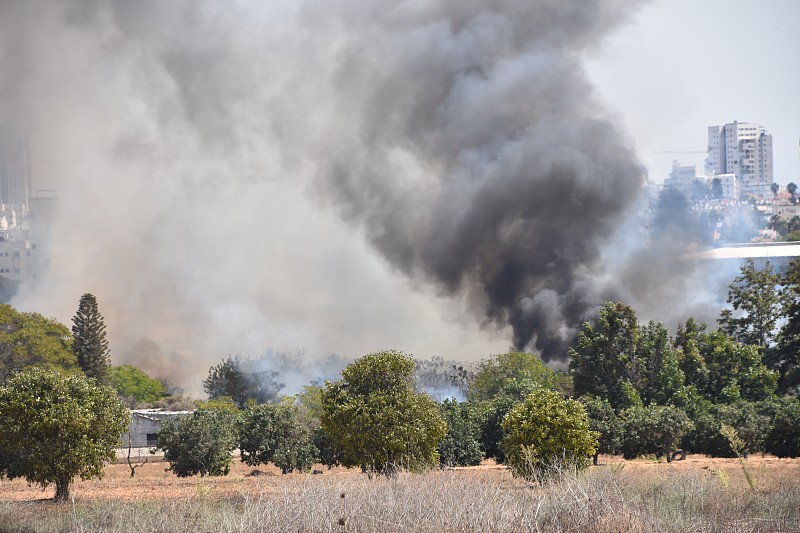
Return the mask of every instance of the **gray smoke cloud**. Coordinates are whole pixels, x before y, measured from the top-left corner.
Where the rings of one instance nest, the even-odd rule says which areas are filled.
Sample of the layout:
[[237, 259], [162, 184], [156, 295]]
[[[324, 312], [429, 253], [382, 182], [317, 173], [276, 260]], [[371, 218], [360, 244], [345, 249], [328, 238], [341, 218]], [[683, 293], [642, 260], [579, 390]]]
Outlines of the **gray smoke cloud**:
[[546, 359], [562, 358], [578, 327], [605, 298], [621, 292], [608, 251], [642, 191], [645, 176], [631, 145], [595, 96], [581, 58], [634, 13], [639, 2], [618, 0], [409, 0], [404, 2], [335, 0], [255, 2], [86, 0], [63, 3], [35, 1], [0, 3], [0, 120], [18, 123], [30, 133], [34, 187], [59, 191], [57, 225], [42, 248], [50, 267], [15, 303], [69, 321], [82, 292], [95, 292], [109, 325], [115, 362], [139, 362], [177, 378], [195, 378], [228, 353], [260, 353], [266, 349], [346, 352], [347, 358], [385, 347], [433, 351], [450, 358], [485, 356], [511, 345], [539, 350]]

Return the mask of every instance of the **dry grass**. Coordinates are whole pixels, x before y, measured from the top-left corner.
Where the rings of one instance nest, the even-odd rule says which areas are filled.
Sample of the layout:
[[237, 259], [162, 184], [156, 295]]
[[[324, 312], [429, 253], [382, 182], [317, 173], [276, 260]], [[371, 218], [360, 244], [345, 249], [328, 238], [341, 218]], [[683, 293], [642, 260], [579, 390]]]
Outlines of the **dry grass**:
[[[230, 478], [177, 480], [163, 472], [163, 463], [143, 478], [131, 480], [117, 474], [95, 483], [97, 489], [124, 490], [143, 485], [151, 492], [132, 498], [100, 498], [81, 486], [73, 503], [60, 506], [41, 499], [0, 503], [0, 533], [103, 532], [254, 532], [258, 531], [317, 532], [419, 532], [582, 531], [590, 532], [665, 531], [738, 531], [800, 531], [800, 477], [796, 463], [773, 463], [752, 469], [756, 490], [750, 490], [735, 462], [707, 463], [706, 468], [632, 462], [592, 468], [582, 475], [565, 473], [546, 485], [534, 485], [512, 478], [504, 468], [459, 469], [371, 480], [353, 471], [340, 470], [316, 476], [304, 475], [246, 477], [247, 470], [239, 467]], [[7, 493], [8, 481], [0, 483], [0, 497]]]

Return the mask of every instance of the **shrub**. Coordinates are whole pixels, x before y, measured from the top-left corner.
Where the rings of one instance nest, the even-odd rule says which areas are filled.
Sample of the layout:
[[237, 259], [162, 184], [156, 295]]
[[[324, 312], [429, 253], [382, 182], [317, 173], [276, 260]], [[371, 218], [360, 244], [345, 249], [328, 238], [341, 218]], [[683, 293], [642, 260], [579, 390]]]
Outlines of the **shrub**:
[[448, 466], [473, 466], [479, 464], [483, 457], [483, 451], [480, 444], [481, 431], [479, 421], [479, 414], [475, 406], [469, 403], [460, 403], [453, 399], [443, 400], [439, 407], [447, 425], [447, 433], [444, 439], [438, 444], [438, 451], [441, 465]]
[[633, 407], [623, 411], [622, 416], [624, 427], [624, 436], [622, 450], [625, 458], [631, 459], [641, 455], [660, 452], [666, 455], [667, 461], [671, 461], [671, 453], [675, 446], [685, 434], [692, 430], [694, 426], [684, 411], [674, 406], [651, 405], [647, 407]]
[[435, 466], [439, 460], [436, 447], [446, 434], [446, 425], [434, 401], [426, 394], [415, 393], [413, 389], [414, 361], [400, 352], [388, 351], [366, 355], [342, 370], [343, 380], [327, 384], [323, 396], [322, 428], [331, 440], [344, 466], [361, 466], [364, 471], [391, 474], [399, 468], [418, 470]]
[[293, 471], [308, 471], [317, 459], [318, 451], [312, 442], [311, 431], [301, 422], [296, 406], [290, 405], [263, 404], [250, 407], [241, 414], [237, 421], [238, 445], [241, 452], [241, 461], [250, 466], [254, 466], [271, 462], [280, 468], [284, 474]]
[[187, 477], [193, 475], [210, 476], [226, 475], [230, 472], [231, 453], [235, 447], [236, 437], [234, 423], [235, 416], [229, 410], [201, 408], [190, 415], [166, 422], [158, 435], [157, 448], [164, 450], [164, 457], [170, 464], [170, 469], [179, 477]]
[[601, 398], [586, 396], [579, 399], [586, 409], [589, 422], [589, 428], [599, 434], [598, 447], [593, 459], [593, 461], [596, 466], [599, 453], [610, 454], [617, 454], [621, 448], [624, 435], [624, 430], [622, 420], [617, 416], [608, 400]]
[[515, 475], [530, 479], [551, 473], [555, 469], [563, 467], [582, 469], [588, 466], [590, 457], [595, 454], [598, 446], [598, 434], [590, 430], [588, 419], [584, 406], [579, 401], [563, 398], [558, 392], [541, 389], [533, 392], [521, 403], [512, 408], [502, 421], [502, 428], [507, 435], [502, 442], [507, 462]]
[[749, 402], [740, 402], [729, 405], [715, 405], [710, 408], [709, 412], [696, 417], [694, 430], [691, 437], [692, 451], [696, 453], [702, 453], [715, 457], [736, 457], [735, 451], [731, 448], [730, 441], [721, 433], [722, 423], [732, 427], [742, 442], [742, 449], [739, 453], [748, 454], [762, 450], [765, 436], [768, 430], [770, 421], [769, 417], [758, 413], [756, 404]]
[[502, 422], [507, 413], [517, 404], [524, 400], [532, 392], [540, 388], [538, 384], [528, 379], [510, 380], [502, 390], [500, 394], [491, 400], [479, 402], [481, 433], [481, 443], [485, 456], [493, 458], [499, 463], [505, 463], [505, 454], [501, 444], [506, 435], [502, 427]]
[[787, 398], [776, 411], [766, 438], [766, 447], [767, 451], [779, 457], [796, 457], [800, 456], [800, 399], [794, 398]]

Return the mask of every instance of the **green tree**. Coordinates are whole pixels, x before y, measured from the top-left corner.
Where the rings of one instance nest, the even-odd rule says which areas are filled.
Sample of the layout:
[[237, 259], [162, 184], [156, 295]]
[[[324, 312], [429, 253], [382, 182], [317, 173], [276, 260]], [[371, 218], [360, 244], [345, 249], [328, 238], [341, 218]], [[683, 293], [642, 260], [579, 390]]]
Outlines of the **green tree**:
[[600, 311], [596, 326], [586, 321], [579, 332], [577, 346], [569, 350], [570, 360], [570, 369], [573, 379], [575, 393], [579, 395], [587, 394], [608, 399], [615, 410], [620, 410], [633, 406], [642, 404], [641, 392], [645, 383], [645, 370], [639, 358], [640, 328], [633, 308], [621, 303], [606, 302]]
[[578, 346], [570, 351], [571, 366], [576, 394], [587, 394], [608, 399], [614, 409], [618, 411], [636, 405], [656, 403], [683, 406], [690, 400], [685, 385], [685, 376], [680, 364], [679, 355], [670, 342], [666, 328], [661, 323], [652, 321], [640, 326], [632, 308], [623, 304], [607, 302], [600, 311], [596, 326], [586, 322], [579, 333]]
[[271, 462], [280, 468], [284, 474], [295, 471], [308, 471], [316, 461], [318, 452], [312, 441], [312, 434], [308, 427], [302, 423], [299, 410], [294, 404], [260, 404], [248, 408], [239, 417], [237, 421], [238, 445], [241, 452], [241, 461], [250, 466], [254, 466]]
[[447, 424], [447, 433], [444, 439], [438, 444], [438, 450], [441, 466], [471, 466], [478, 465], [483, 458], [483, 452], [480, 441], [481, 434], [480, 415], [475, 405], [467, 402], [459, 402], [454, 399], [446, 399], [440, 405], [440, 410]]
[[157, 448], [164, 451], [164, 459], [170, 463], [170, 469], [179, 477], [187, 477], [198, 474], [202, 477], [208, 475], [215, 476], [226, 475], [230, 472], [231, 454], [236, 445], [235, 416], [229, 409], [200, 408], [189, 415], [166, 422], [158, 434]]
[[796, 390], [800, 382], [800, 260], [796, 259], [791, 261], [781, 281], [782, 310], [781, 315], [784, 320], [778, 336], [776, 346], [768, 352], [765, 361], [770, 368], [776, 370], [779, 375], [778, 379], [780, 390], [785, 393]]
[[641, 368], [640, 395], [645, 405], [654, 404], [684, 406], [688, 403], [689, 398], [685, 387], [685, 376], [680, 366], [678, 354], [670, 342], [666, 328], [661, 323], [650, 321], [647, 325], [640, 326], [637, 347], [637, 353]]
[[444, 438], [447, 429], [436, 404], [428, 395], [413, 392], [413, 380], [415, 365], [413, 359], [397, 351], [384, 351], [363, 356], [344, 368], [341, 381], [326, 384], [323, 400], [322, 428], [330, 438], [344, 466], [359, 466], [368, 473], [393, 474], [400, 468], [416, 470], [432, 467], [438, 464], [437, 444]]
[[35, 483], [45, 487], [52, 483], [56, 486], [55, 501], [68, 501], [70, 483], [76, 475], [85, 480], [101, 476], [104, 462], [112, 460], [121, 435], [129, 423], [129, 415], [110, 388], [99, 386], [79, 373], [65, 375], [53, 370], [32, 368], [12, 377], [4, 387], [0, 388], [0, 458], [0, 470], [10, 477], [23, 477], [30, 483]]
[[677, 352], [678, 363], [684, 375], [687, 385], [697, 391], [706, 389], [709, 378], [709, 371], [704, 358], [700, 351], [700, 343], [704, 342], [705, 347], [704, 337], [707, 326], [705, 323], [699, 323], [690, 317], [685, 324], [678, 326], [674, 342]]
[[795, 195], [797, 190], [797, 186], [795, 183], [791, 182], [786, 186], [787, 193], [788, 191], [791, 196], [792, 202], [793, 204], [795, 200]]
[[542, 388], [540, 384], [529, 380], [510, 380], [497, 396], [491, 399], [476, 403], [479, 413], [481, 428], [481, 444], [484, 451], [485, 457], [494, 458], [496, 462], [501, 464], [505, 462], [505, 454], [501, 444], [506, 435], [502, 427], [503, 420], [508, 412], [517, 404], [521, 402], [533, 391]]
[[506, 458], [506, 462], [511, 468], [514, 475], [529, 479], [537, 479], [562, 467], [582, 469], [588, 466], [590, 458], [595, 454], [598, 446], [598, 434], [589, 429], [589, 422], [583, 405], [576, 400], [566, 399], [558, 392], [539, 388], [533, 392], [521, 403], [512, 408], [503, 420], [502, 427], [506, 434], [502, 444]]
[[208, 376], [203, 382], [203, 388], [211, 399], [227, 396], [231, 398], [242, 410], [250, 400], [259, 403], [273, 402], [278, 400], [280, 391], [285, 385], [276, 381], [278, 371], [263, 370], [259, 369], [259, 360], [241, 358], [238, 354], [236, 357], [229, 357], [211, 368]]
[[109, 345], [106, 339], [106, 327], [102, 316], [99, 311], [96, 297], [91, 294], [87, 293], [81, 297], [76, 315], [73, 318], [73, 325], [72, 329], [73, 339], [72, 347], [80, 367], [88, 377], [95, 378], [99, 384], [107, 384], [109, 379], [110, 359]]
[[324, 388], [316, 385], [305, 385], [301, 393], [295, 395], [296, 402], [300, 409], [302, 414], [301, 418], [305, 418], [305, 425], [310, 429], [312, 437], [312, 444], [317, 448], [317, 458], [319, 462], [330, 467], [339, 465], [339, 456], [329, 436], [321, 427], [321, 420], [323, 413], [323, 404]]
[[779, 405], [770, 424], [769, 430], [765, 440], [765, 450], [779, 457], [800, 457], [800, 399], [786, 397]]
[[509, 353], [493, 355], [487, 360], [480, 363], [477, 371], [469, 386], [467, 397], [474, 402], [490, 400], [502, 394], [505, 389], [513, 387], [515, 383], [526, 381], [545, 388], [567, 392], [571, 387], [568, 376], [554, 372], [544, 364], [538, 355], [524, 352], [509, 352]]
[[695, 388], [703, 398], [713, 403], [731, 403], [740, 400], [757, 401], [766, 399], [773, 395], [776, 388], [777, 375], [764, 365], [757, 347], [744, 345], [736, 342], [720, 331], [706, 333], [696, 327], [691, 330], [679, 330], [677, 342], [682, 344], [682, 362], [690, 379], [688, 383]]
[[440, 357], [433, 357], [429, 359], [415, 359], [415, 382], [417, 389], [428, 393], [433, 398], [438, 401], [450, 398], [463, 399], [466, 395], [470, 382], [474, 379], [474, 374], [471, 369], [453, 360], [445, 360]]
[[321, 419], [323, 412], [323, 402], [324, 388], [317, 385], [304, 385], [302, 392], [295, 395], [296, 403], [307, 411], [309, 416], [319, 420]]
[[593, 458], [593, 464], [598, 465], [598, 456], [600, 453], [607, 454], [615, 454], [620, 451], [624, 435], [624, 429], [622, 420], [618, 417], [611, 405], [605, 398], [600, 398], [588, 396], [583, 396], [579, 400], [585, 407], [589, 422], [589, 429], [599, 434], [598, 446]]
[[780, 236], [784, 236], [788, 231], [787, 227], [786, 220], [779, 216], [780, 215], [775, 214], [770, 217], [769, 224], [769, 228], [773, 230]]
[[167, 396], [168, 394], [164, 386], [161, 382], [150, 377], [143, 371], [132, 365], [111, 366], [109, 373], [110, 384], [117, 392], [119, 396], [130, 403], [134, 404], [139, 402], [150, 403], [154, 402]]
[[757, 269], [753, 260], [749, 260], [740, 268], [740, 273], [729, 286], [727, 302], [733, 307], [722, 311], [719, 321], [721, 329], [735, 340], [747, 345], [755, 345], [765, 350], [772, 342], [776, 333], [776, 325], [780, 316], [781, 298], [778, 288], [781, 281], [780, 275], [774, 272], [771, 265], [768, 261], [763, 269]]
[[624, 426], [624, 436], [622, 449], [624, 457], [630, 459], [649, 453], [663, 453], [670, 463], [672, 452], [677, 444], [694, 426], [690, 419], [682, 409], [672, 406], [651, 405], [646, 407], [632, 407], [622, 412], [621, 416]]
[[0, 305], [0, 385], [4, 385], [11, 376], [28, 368], [37, 367], [54, 369], [64, 372], [78, 369], [77, 360], [71, 349], [72, 337], [67, 327], [52, 319], [45, 318], [41, 314], [20, 312], [8, 305]]
[[737, 457], [736, 451], [732, 449], [730, 441], [721, 432], [722, 424], [726, 424], [734, 429], [742, 442], [742, 449], [740, 453], [748, 454], [763, 450], [764, 440], [769, 428], [770, 418], [760, 413], [757, 404], [743, 401], [732, 404], [713, 405], [708, 412], [695, 418], [695, 429], [685, 440], [693, 453], [702, 453], [715, 457]]
[[770, 188], [774, 196], [777, 197], [780, 187], [777, 183], [773, 182], [770, 186]]

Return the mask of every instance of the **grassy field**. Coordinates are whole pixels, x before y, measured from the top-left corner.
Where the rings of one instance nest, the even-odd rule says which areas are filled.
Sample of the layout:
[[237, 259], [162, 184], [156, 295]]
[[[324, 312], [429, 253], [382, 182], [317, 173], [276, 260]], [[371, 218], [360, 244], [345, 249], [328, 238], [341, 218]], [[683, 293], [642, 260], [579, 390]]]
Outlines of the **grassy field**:
[[110, 465], [103, 480], [76, 482], [71, 504], [52, 504], [52, 488], [44, 492], [19, 480], [0, 482], [0, 532], [247, 532], [263, 531], [310, 532], [345, 532], [580, 531], [593, 532], [664, 531], [764, 531], [800, 531], [800, 460], [753, 457], [747, 463], [755, 488], [748, 486], [739, 461], [691, 456], [685, 461], [668, 464], [651, 461], [626, 461], [612, 457], [602, 458], [605, 464], [578, 475], [567, 473], [542, 486], [513, 478], [505, 468], [487, 464], [480, 467], [429, 472], [421, 475], [404, 474], [395, 479], [379, 478], [371, 481], [355, 470], [334, 469], [319, 475], [282, 475], [271, 467], [250, 468], [236, 462], [229, 477], [179, 479], [165, 471], [166, 463], [147, 463], [131, 478], [127, 465]]

